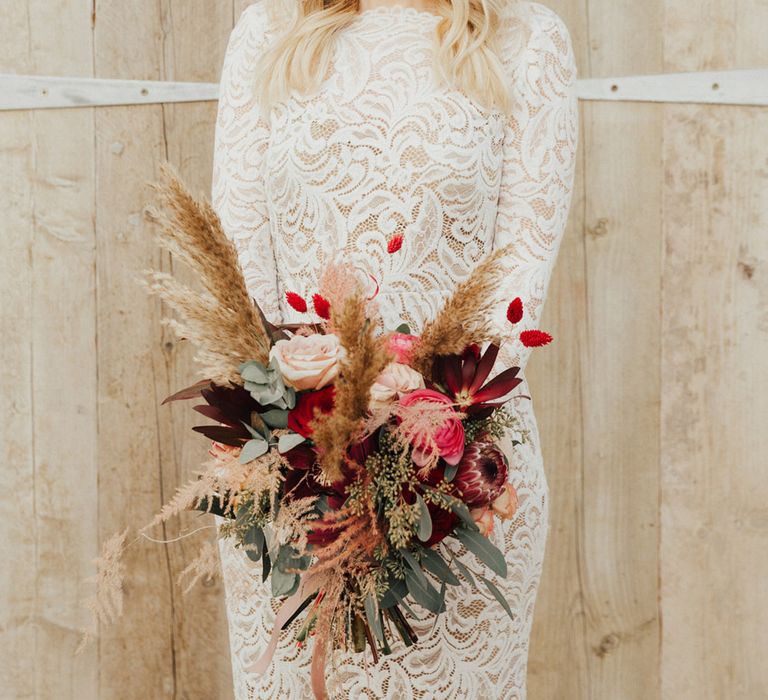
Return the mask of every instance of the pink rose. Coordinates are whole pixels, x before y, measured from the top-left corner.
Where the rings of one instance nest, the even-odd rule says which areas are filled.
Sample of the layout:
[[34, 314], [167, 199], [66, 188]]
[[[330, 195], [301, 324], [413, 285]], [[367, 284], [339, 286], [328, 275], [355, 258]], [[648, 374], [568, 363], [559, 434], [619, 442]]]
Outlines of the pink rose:
[[442, 424], [435, 426], [430, 423], [427, 412], [429, 403], [453, 407], [453, 401], [445, 395], [430, 389], [419, 389], [402, 397], [399, 402], [400, 406], [406, 408], [425, 405], [425, 419], [419, 422], [418, 410], [413, 418], [408, 417], [407, 424], [411, 442], [414, 447], [412, 458], [416, 465], [425, 466], [433, 455], [432, 450], [436, 449], [439, 455], [450, 465], [457, 465], [463, 456], [465, 441], [464, 425], [454, 411], [449, 412]]
[[395, 356], [396, 362], [404, 364], [410, 364], [415, 347], [420, 340], [417, 336], [394, 332], [389, 335], [388, 348]]
[[393, 362], [384, 369], [371, 387], [369, 407], [373, 410], [386, 406], [403, 395], [425, 386], [422, 375], [405, 364]]
[[338, 363], [346, 355], [337, 336], [330, 334], [315, 334], [307, 336], [295, 335], [290, 338], [278, 340], [270, 350], [270, 360], [275, 359], [285, 382], [299, 391], [319, 389], [331, 383], [338, 375]]
[[483, 536], [488, 537], [493, 532], [494, 524], [493, 512], [489, 508], [485, 507], [485, 508], [472, 509], [470, 512], [480, 532]]
[[503, 519], [509, 519], [513, 518], [517, 510], [518, 504], [518, 499], [516, 491], [512, 483], [506, 482], [501, 493], [493, 502], [491, 506], [494, 513]]

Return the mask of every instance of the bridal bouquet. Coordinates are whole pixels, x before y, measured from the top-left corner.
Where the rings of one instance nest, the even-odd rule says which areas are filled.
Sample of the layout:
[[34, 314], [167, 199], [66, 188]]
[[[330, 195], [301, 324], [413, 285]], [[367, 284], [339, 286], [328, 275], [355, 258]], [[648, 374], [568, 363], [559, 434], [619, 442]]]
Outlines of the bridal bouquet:
[[[505, 557], [488, 538], [496, 518], [509, 519], [516, 513], [517, 496], [508, 479], [511, 465], [496, 443], [514, 421], [504, 402], [521, 380], [516, 366], [492, 375], [500, 348], [492, 318], [505, 248], [492, 254], [456, 289], [439, 314], [414, 335], [406, 325], [387, 331], [378, 311], [378, 298], [365, 295], [355, 268], [342, 262], [328, 265], [310, 302], [290, 290], [285, 297], [292, 308], [307, 315], [306, 323], [278, 326], [271, 324], [248, 294], [235, 252], [210, 205], [195, 201], [166, 167], [166, 183], [157, 188], [166, 211], [153, 214], [162, 225], [161, 242], [199, 274], [204, 290], [194, 293], [167, 274], [153, 273], [150, 286], [178, 312], [180, 320], [171, 321], [180, 335], [194, 342], [207, 379], [165, 400], [197, 399], [196, 411], [215, 423], [192, 428], [211, 440], [210, 459], [196, 479], [179, 490], [148, 528], [187, 508], [210, 512], [224, 518], [219, 533], [258, 566], [274, 597], [283, 599], [270, 644], [253, 670], [266, 671], [281, 631], [292, 626], [298, 645], [313, 637], [312, 684], [316, 697], [325, 697], [325, 661], [332, 650], [371, 651], [374, 663], [397, 643], [412, 645], [418, 641], [409, 620], [413, 601], [436, 616], [444, 611], [447, 586], [482, 585], [511, 616], [508, 603], [491, 579], [472, 570], [457, 555], [466, 549], [498, 577], [507, 576]], [[525, 331], [519, 336], [525, 345], [544, 345], [551, 337], [540, 331]], [[524, 311], [519, 298], [507, 306], [509, 323], [518, 324]], [[401, 241], [394, 241], [389, 252], [396, 254]]]

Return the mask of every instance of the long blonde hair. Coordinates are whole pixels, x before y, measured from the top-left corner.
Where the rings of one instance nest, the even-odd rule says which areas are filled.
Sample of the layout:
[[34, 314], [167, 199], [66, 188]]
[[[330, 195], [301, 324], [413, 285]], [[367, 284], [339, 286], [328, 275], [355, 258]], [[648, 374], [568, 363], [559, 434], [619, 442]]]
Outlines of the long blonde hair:
[[[359, 0], [267, 0], [275, 23], [285, 26], [286, 17], [290, 19], [289, 25], [263, 54], [258, 65], [255, 91], [265, 109], [287, 97], [292, 88], [303, 94], [317, 89], [332, 60], [335, 34], [353, 22], [359, 10]], [[516, 0], [435, 0], [430, 11], [439, 16], [434, 38], [433, 69], [438, 82], [459, 89], [488, 109], [499, 108], [506, 114], [511, 110], [512, 102], [504, 67], [496, 47], [496, 36], [501, 23], [501, 12], [504, 4]]]

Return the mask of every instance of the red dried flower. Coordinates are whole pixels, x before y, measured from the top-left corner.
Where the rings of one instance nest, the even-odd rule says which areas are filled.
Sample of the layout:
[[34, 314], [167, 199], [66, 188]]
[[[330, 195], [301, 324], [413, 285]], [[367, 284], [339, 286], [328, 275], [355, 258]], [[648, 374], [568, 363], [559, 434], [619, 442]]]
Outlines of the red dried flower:
[[510, 323], [515, 324], [521, 320], [523, 316], [523, 305], [521, 299], [517, 296], [509, 305], [507, 311], [507, 317]]
[[330, 302], [319, 294], [314, 294], [312, 298], [315, 313], [321, 318], [326, 320], [330, 319]]
[[306, 312], [308, 307], [305, 299], [297, 293], [288, 291], [290, 292], [286, 292], [286, 299], [289, 305], [295, 310], [302, 313]]
[[544, 331], [536, 330], [527, 330], [520, 333], [520, 340], [525, 347], [538, 347], [546, 345], [552, 341], [552, 336]]
[[395, 234], [388, 240], [387, 250], [389, 254], [393, 254], [400, 250], [402, 246], [403, 242], [403, 234]]

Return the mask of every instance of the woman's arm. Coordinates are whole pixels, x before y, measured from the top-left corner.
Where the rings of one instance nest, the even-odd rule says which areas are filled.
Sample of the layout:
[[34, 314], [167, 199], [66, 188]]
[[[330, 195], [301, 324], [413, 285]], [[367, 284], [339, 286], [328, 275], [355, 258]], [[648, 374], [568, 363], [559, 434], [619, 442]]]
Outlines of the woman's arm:
[[[502, 170], [494, 238], [494, 249], [514, 242], [514, 252], [506, 261], [508, 272], [501, 294], [499, 322], [504, 330], [505, 341], [500, 354], [504, 366], [525, 366], [531, 351], [519, 342], [519, 332], [539, 328], [549, 283], [565, 228], [569, 210], [574, 176], [578, 128], [578, 108], [575, 88], [576, 70], [574, 55], [568, 30], [555, 13], [540, 4], [523, 2], [513, 11], [530, 29], [529, 39], [522, 51], [511, 37], [501, 48], [502, 59], [513, 77], [515, 108], [505, 126]], [[506, 319], [506, 305], [518, 295], [525, 306], [522, 320], [512, 327]]]
[[262, 116], [252, 93], [255, 62], [268, 41], [268, 26], [265, 2], [259, 2], [244, 9], [231, 33], [226, 51], [221, 77], [213, 159], [212, 202], [226, 232], [236, 245], [248, 289], [271, 322], [280, 322], [279, 296], [276, 266], [263, 178], [263, 162], [270, 135], [269, 118]]

